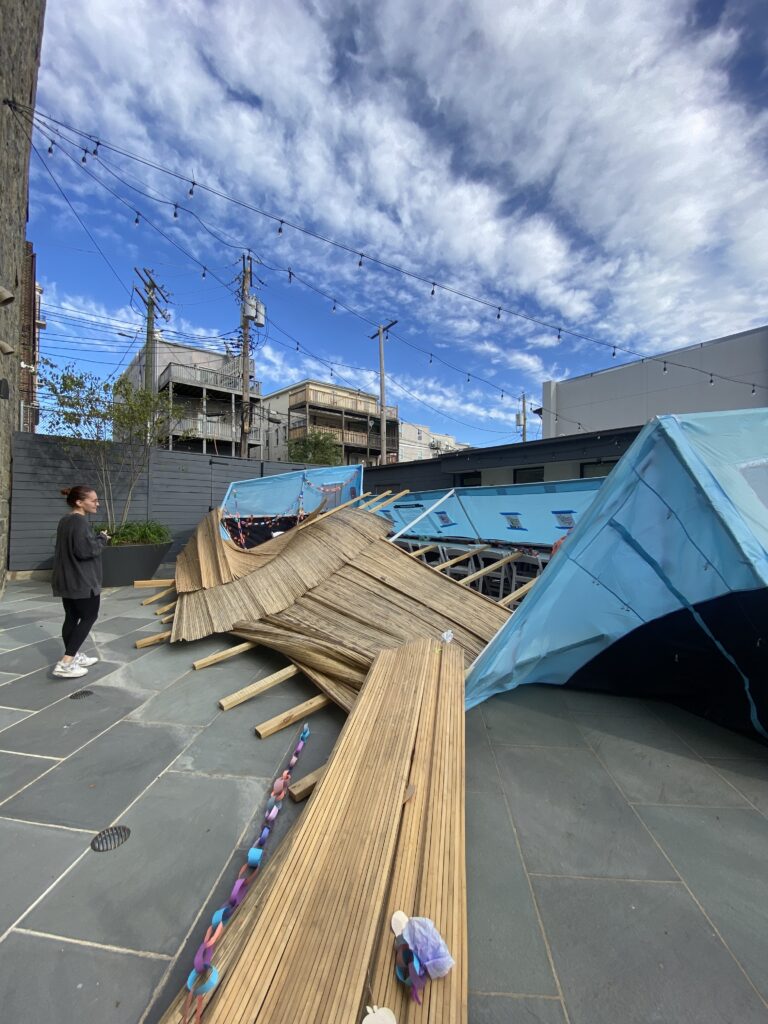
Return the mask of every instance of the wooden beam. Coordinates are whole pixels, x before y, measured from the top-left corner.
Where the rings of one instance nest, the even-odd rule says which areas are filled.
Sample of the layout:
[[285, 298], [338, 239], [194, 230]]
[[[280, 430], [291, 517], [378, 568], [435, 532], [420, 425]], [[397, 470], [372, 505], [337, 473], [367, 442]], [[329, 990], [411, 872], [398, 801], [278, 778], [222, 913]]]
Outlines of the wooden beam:
[[370, 511], [376, 512], [410, 493], [409, 489], [405, 489], [388, 498], [380, 504], [378, 504], [368, 509]]
[[252, 649], [259, 645], [254, 642], [249, 641], [231, 647], [215, 653], [211, 655], [193, 662], [193, 669], [200, 670], [206, 668]]
[[301, 530], [307, 526], [312, 525], [338, 512], [339, 511], [352, 505], [358, 501], [369, 496], [372, 492], [364, 492], [364, 493], [352, 499], [325, 512], [313, 519], [307, 520], [294, 528], [297, 530]]
[[176, 592], [175, 581], [173, 585], [145, 599], [141, 602], [142, 606], [145, 606], [167, 597]]
[[433, 544], [427, 545], [416, 550], [415, 551], [407, 552], [408, 555], [413, 558], [417, 558], [424, 554], [429, 552], [438, 548], [439, 544], [434, 543]]
[[327, 696], [321, 694], [255, 727], [255, 733], [261, 738], [265, 738], [307, 717], [316, 711], [328, 706], [331, 702]]
[[159, 620], [161, 624], [167, 624], [173, 622], [175, 616], [175, 612], [173, 612], [167, 615], [166, 615]]
[[299, 674], [299, 670], [293, 664], [259, 680], [223, 698], [218, 703], [221, 710], [228, 710], [254, 697], [287, 679]]
[[504, 565], [522, 558], [522, 552], [515, 552], [493, 563], [474, 573], [469, 575], [458, 581], [461, 585], [465, 586], [472, 581], [485, 575]]
[[177, 599], [176, 599], [157, 609], [154, 613], [158, 616], [163, 615], [171, 610], [175, 607], [177, 603]]
[[324, 764], [312, 772], [303, 777], [289, 787], [288, 791], [289, 795], [294, 802], [300, 802], [309, 797], [322, 777], [326, 769], [326, 765]]
[[482, 545], [463, 553], [433, 567], [436, 571], [442, 571], [447, 568], [466, 560], [479, 553], [488, 549], [489, 545]]
[[171, 632], [170, 630], [135, 641], [135, 648], [143, 648], [162, 643], [171, 638]]
[[503, 607], [507, 607], [512, 603], [518, 601], [527, 594], [540, 577], [535, 577], [510, 594], [498, 601], [497, 604]]
[[383, 498], [392, 493], [391, 489], [389, 489], [379, 494], [378, 494], [359, 505], [357, 509], [367, 509], [370, 505], [374, 505]]
[[166, 588], [175, 583], [175, 579], [150, 579], [148, 580], [136, 580], [132, 583], [134, 588]]

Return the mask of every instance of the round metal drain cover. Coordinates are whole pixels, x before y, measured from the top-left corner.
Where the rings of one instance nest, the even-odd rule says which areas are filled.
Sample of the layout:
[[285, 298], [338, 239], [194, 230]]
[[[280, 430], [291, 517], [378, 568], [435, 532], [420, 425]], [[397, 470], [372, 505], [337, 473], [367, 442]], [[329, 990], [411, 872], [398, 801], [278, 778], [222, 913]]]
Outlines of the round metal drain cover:
[[77, 700], [85, 698], [92, 695], [94, 691], [86, 689], [82, 689], [71, 694], [69, 699]]
[[130, 837], [130, 829], [126, 826], [121, 825], [104, 829], [94, 837], [90, 844], [92, 849], [96, 852], [111, 852], [125, 842]]

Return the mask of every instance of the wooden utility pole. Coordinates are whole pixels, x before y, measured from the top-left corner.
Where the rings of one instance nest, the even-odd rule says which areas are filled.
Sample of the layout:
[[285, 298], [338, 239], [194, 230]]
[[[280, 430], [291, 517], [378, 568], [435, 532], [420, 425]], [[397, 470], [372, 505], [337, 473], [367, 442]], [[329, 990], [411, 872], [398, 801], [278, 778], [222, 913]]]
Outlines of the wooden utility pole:
[[369, 337], [373, 340], [378, 336], [379, 345], [380, 383], [380, 456], [379, 465], [386, 465], [386, 416], [385, 391], [384, 346], [384, 338], [385, 332], [396, 325], [399, 321], [395, 320], [386, 325], [379, 325], [377, 332]]
[[522, 394], [522, 440], [524, 444], [527, 440], [527, 423], [526, 400], [526, 396], [524, 391]]
[[242, 403], [241, 416], [240, 457], [247, 458], [249, 453], [248, 448], [251, 425], [250, 384], [250, 322], [253, 317], [252, 311], [249, 305], [251, 273], [250, 259], [248, 263], [243, 255], [242, 268], [241, 316], [242, 350]]
[[144, 389], [153, 393], [157, 393], [155, 314], [157, 313], [167, 321], [170, 319], [167, 310], [158, 304], [157, 299], [158, 294], [165, 304], [169, 301], [169, 297], [163, 289], [154, 279], [151, 270], [144, 268], [143, 273], [137, 268], [133, 268], [144, 288], [144, 294], [136, 288], [136, 294], [145, 306], [146, 312], [146, 331], [144, 373]]

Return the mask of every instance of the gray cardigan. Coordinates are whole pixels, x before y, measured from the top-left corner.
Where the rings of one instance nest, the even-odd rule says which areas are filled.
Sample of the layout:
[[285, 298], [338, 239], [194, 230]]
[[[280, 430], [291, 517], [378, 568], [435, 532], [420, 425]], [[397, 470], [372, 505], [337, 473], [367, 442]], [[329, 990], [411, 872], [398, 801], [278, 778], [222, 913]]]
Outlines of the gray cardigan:
[[58, 525], [51, 584], [54, 596], [78, 599], [97, 595], [101, 593], [102, 577], [101, 553], [107, 540], [95, 535], [86, 517], [76, 512], [63, 516]]

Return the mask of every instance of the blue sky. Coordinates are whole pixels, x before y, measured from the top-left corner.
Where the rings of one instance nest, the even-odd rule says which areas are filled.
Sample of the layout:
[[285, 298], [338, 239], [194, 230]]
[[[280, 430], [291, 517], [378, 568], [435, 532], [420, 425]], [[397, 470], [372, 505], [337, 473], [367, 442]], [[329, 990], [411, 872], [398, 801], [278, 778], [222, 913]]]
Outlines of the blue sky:
[[[387, 397], [406, 419], [481, 445], [515, 440], [522, 392], [539, 404], [542, 381], [612, 366], [612, 345], [649, 355], [746, 329], [768, 321], [768, 19], [757, 0], [688, 4], [675, 0], [544, 2], [385, 0], [375, 5], [286, 1], [250, 6], [228, 0], [117, 4], [103, 0], [82, 0], [76, 18], [64, 0], [48, 0], [38, 96], [39, 110], [158, 166], [148, 166], [104, 147], [83, 166], [73, 132], [36, 134], [36, 145], [51, 173], [32, 154], [29, 238], [35, 243], [48, 323], [42, 351], [107, 376], [137, 351], [141, 318], [129, 302], [134, 266], [147, 266], [171, 293], [169, 335], [218, 351], [238, 323], [238, 305], [230, 289], [244, 246], [253, 254], [269, 325], [254, 337], [257, 374], [266, 392], [310, 375], [378, 392], [377, 345], [368, 338], [377, 322], [399, 321], [386, 345]], [[260, 215], [251, 206], [349, 246], [349, 253]], [[425, 279], [420, 282], [356, 256], [359, 251]], [[488, 300], [488, 307], [451, 293], [439, 285]], [[563, 328], [561, 335], [507, 309]], [[203, 185], [242, 202], [243, 207], [206, 192]]]

